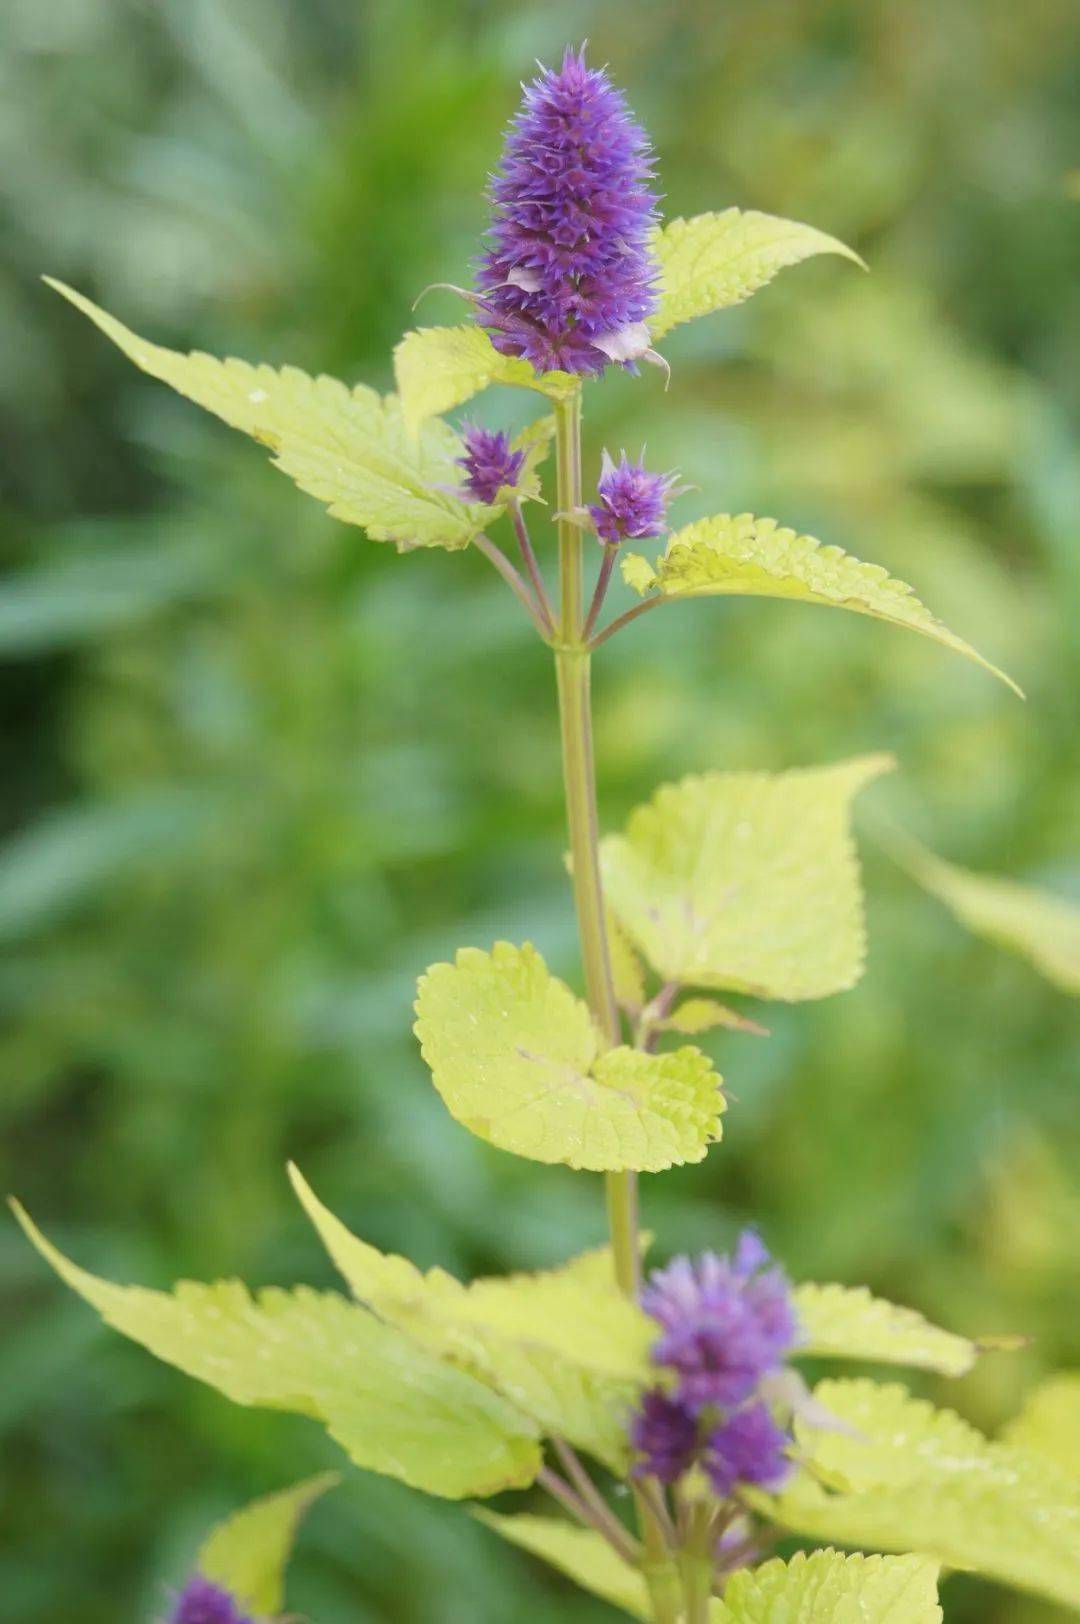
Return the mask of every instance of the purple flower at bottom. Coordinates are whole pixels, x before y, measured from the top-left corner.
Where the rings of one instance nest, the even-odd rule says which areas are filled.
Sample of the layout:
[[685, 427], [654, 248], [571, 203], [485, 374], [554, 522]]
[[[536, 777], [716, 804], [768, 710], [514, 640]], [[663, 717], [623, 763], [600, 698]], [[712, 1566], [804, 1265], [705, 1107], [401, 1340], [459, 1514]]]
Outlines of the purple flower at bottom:
[[788, 1435], [776, 1424], [766, 1406], [759, 1402], [740, 1410], [712, 1431], [706, 1441], [703, 1463], [714, 1489], [724, 1499], [742, 1482], [773, 1489], [781, 1485], [792, 1467], [785, 1453], [790, 1441]]
[[200, 1575], [195, 1575], [188, 1581], [180, 1595], [170, 1619], [170, 1624], [254, 1624], [247, 1614], [242, 1612], [229, 1592]]
[[465, 471], [466, 477], [462, 494], [466, 498], [490, 505], [495, 504], [500, 488], [516, 486], [527, 455], [524, 450], [513, 451], [506, 432], [488, 430], [476, 424], [465, 424], [461, 432], [466, 453], [457, 462]]
[[631, 1428], [631, 1443], [642, 1458], [634, 1468], [635, 1475], [650, 1475], [665, 1483], [674, 1483], [691, 1465], [697, 1448], [698, 1432], [696, 1420], [684, 1407], [658, 1389], [651, 1389], [644, 1394]]
[[732, 1408], [750, 1398], [763, 1376], [778, 1367], [798, 1337], [787, 1279], [779, 1268], [767, 1267], [770, 1257], [757, 1237], [748, 1231], [740, 1238], [733, 1259], [706, 1252], [696, 1264], [684, 1257], [675, 1259], [666, 1269], [653, 1274], [641, 1298], [643, 1309], [660, 1324], [664, 1333], [652, 1349], [653, 1361], [678, 1372], [677, 1398], [694, 1414], [711, 1407]]
[[605, 72], [586, 67], [584, 54], [567, 50], [559, 70], [545, 69], [525, 91], [522, 106], [508, 132], [500, 167], [491, 184], [492, 220], [478, 276], [480, 319], [500, 354], [526, 359], [542, 372], [557, 369], [584, 375], [602, 373], [609, 362], [630, 363], [649, 348], [646, 321], [655, 308], [657, 270], [648, 242], [656, 217], [648, 141]]
[[630, 463], [624, 450], [617, 465], [605, 450], [602, 456], [602, 471], [598, 486], [599, 501], [588, 509], [598, 536], [605, 543], [617, 544], [627, 539], [642, 539], [661, 535], [665, 528], [666, 508], [673, 491], [675, 476], [647, 472], [641, 461]]

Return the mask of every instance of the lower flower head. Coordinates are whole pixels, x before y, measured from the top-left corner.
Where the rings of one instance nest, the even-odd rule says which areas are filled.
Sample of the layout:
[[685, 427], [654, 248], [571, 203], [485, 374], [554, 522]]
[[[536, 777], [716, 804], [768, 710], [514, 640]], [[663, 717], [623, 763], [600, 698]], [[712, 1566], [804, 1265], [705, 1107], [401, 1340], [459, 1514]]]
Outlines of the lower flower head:
[[739, 1484], [751, 1484], [770, 1489], [779, 1488], [791, 1470], [791, 1463], [785, 1454], [791, 1439], [777, 1424], [765, 1404], [757, 1401], [732, 1415], [708, 1435], [702, 1457], [704, 1468], [720, 1498], [727, 1498]]
[[254, 1624], [247, 1614], [242, 1612], [228, 1591], [200, 1575], [195, 1575], [188, 1582], [178, 1598], [169, 1624]]
[[674, 492], [675, 476], [647, 472], [642, 461], [630, 462], [624, 450], [617, 465], [604, 450], [598, 490], [599, 501], [588, 508], [597, 535], [603, 542], [616, 544], [628, 539], [642, 539], [661, 535], [666, 527], [666, 507]]
[[659, 1323], [664, 1333], [651, 1350], [654, 1362], [678, 1373], [677, 1398], [694, 1414], [710, 1407], [733, 1408], [749, 1398], [765, 1375], [778, 1367], [796, 1340], [797, 1328], [788, 1283], [781, 1270], [770, 1265], [769, 1255], [755, 1234], [745, 1233], [731, 1258], [706, 1253], [695, 1264], [683, 1256], [652, 1276], [642, 1296], [642, 1308]]
[[631, 1443], [641, 1458], [635, 1468], [635, 1475], [650, 1475], [665, 1483], [674, 1483], [693, 1463], [698, 1441], [698, 1428], [696, 1418], [680, 1404], [656, 1388], [644, 1394], [631, 1428]]
[[493, 506], [501, 489], [517, 485], [526, 456], [525, 450], [512, 450], [508, 435], [501, 431], [491, 431], [475, 424], [465, 424], [462, 431], [464, 454], [457, 462], [466, 474], [462, 495], [466, 498]]

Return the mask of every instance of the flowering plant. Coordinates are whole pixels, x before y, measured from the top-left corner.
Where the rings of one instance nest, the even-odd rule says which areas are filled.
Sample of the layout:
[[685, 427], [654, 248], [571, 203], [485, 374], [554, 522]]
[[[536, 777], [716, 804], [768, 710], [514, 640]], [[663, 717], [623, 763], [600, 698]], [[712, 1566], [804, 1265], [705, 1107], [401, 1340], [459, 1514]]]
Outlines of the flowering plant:
[[[703, 1158], [722, 1133], [724, 1082], [694, 1038], [716, 1028], [762, 1029], [717, 994], [795, 1001], [836, 994], [858, 980], [866, 951], [859, 876], [850, 830], [853, 797], [892, 763], [883, 755], [781, 773], [709, 773], [661, 787], [620, 832], [600, 840], [591, 728], [592, 655], [639, 616], [678, 598], [733, 594], [779, 597], [853, 611], [914, 630], [986, 666], [986, 662], [886, 572], [766, 519], [718, 513], [668, 533], [668, 507], [681, 493], [674, 474], [606, 451], [589, 501], [580, 444], [583, 386], [613, 367], [668, 366], [656, 347], [674, 327], [745, 300], [784, 268], [816, 254], [858, 256], [814, 228], [738, 209], [660, 223], [647, 141], [607, 76], [573, 51], [527, 89], [491, 188], [492, 222], [463, 325], [410, 332], [396, 350], [397, 394], [155, 347], [69, 289], [59, 288], [142, 368], [269, 447], [277, 465], [341, 519], [398, 548], [474, 549], [499, 571], [553, 654], [557, 679], [571, 872], [587, 998], [583, 1002], [528, 944], [466, 948], [419, 979], [416, 1032], [438, 1094], [461, 1126], [507, 1152], [604, 1176], [611, 1244], [546, 1272], [463, 1282], [368, 1246], [325, 1208], [295, 1167], [292, 1185], [353, 1295], [182, 1282], [171, 1293], [114, 1285], [67, 1261], [19, 1210], [30, 1236], [64, 1279], [118, 1329], [239, 1403], [299, 1411], [319, 1421], [357, 1465], [452, 1499], [539, 1488], [559, 1514], [474, 1512], [496, 1533], [544, 1559], [631, 1616], [669, 1624], [772, 1619], [926, 1624], [938, 1618], [938, 1569], [964, 1567], [1069, 1605], [1080, 1595], [1080, 1486], [1052, 1440], [1075, 1391], [1044, 1393], [998, 1442], [889, 1382], [829, 1377], [810, 1388], [797, 1366], [805, 1358], [904, 1366], [956, 1377], [985, 1347], [854, 1287], [790, 1283], [752, 1230], [727, 1254], [678, 1259], [643, 1280], [638, 1178]], [[235, 1624], [280, 1613], [280, 1569], [298, 1516], [323, 1482], [262, 1501], [211, 1541], [173, 1611], [177, 1624]], [[456, 431], [441, 416], [495, 383], [534, 391], [549, 410], [515, 439], [473, 421]], [[557, 584], [526, 519], [553, 448]], [[616, 563], [638, 602], [604, 620]], [[824, 1545], [785, 1560], [769, 1552], [787, 1534]], [[521, 565], [487, 533], [505, 519]], [[653, 560], [625, 547], [667, 536]], [[598, 558], [591, 594], [584, 592], [588, 558]]]

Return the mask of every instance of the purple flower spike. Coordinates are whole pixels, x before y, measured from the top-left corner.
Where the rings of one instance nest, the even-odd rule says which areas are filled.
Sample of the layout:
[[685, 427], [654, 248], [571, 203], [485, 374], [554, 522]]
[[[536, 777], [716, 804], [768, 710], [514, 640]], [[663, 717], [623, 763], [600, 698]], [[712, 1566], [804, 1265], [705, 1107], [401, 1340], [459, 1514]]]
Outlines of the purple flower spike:
[[785, 1454], [790, 1438], [775, 1422], [765, 1404], [755, 1403], [738, 1412], [714, 1430], [707, 1439], [704, 1457], [705, 1469], [718, 1495], [727, 1498], [741, 1482], [772, 1489], [780, 1487], [792, 1467]]
[[254, 1624], [250, 1617], [241, 1611], [229, 1592], [198, 1574], [188, 1581], [178, 1599], [169, 1624]]
[[796, 1339], [797, 1327], [786, 1278], [777, 1267], [764, 1267], [769, 1257], [756, 1237], [742, 1237], [734, 1261], [706, 1252], [695, 1266], [686, 1257], [674, 1260], [666, 1269], [654, 1274], [642, 1295], [642, 1307], [660, 1324], [664, 1333], [652, 1350], [653, 1360], [678, 1372], [678, 1400], [695, 1415], [711, 1407], [732, 1408], [746, 1401], [765, 1375], [779, 1366]]
[[697, 1421], [681, 1404], [665, 1395], [660, 1389], [651, 1389], [644, 1394], [631, 1428], [631, 1443], [642, 1458], [634, 1468], [635, 1475], [651, 1475], [663, 1483], [674, 1483], [692, 1464], [697, 1445]]
[[647, 472], [641, 461], [630, 463], [624, 450], [618, 465], [605, 450], [602, 456], [602, 471], [598, 486], [599, 503], [591, 505], [588, 510], [597, 534], [604, 543], [616, 544], [628, 539], [641, 539], [659, 536], [664, 532], [667, 504], [673, 493], [675, 476]]
[[491, 506], [496, 502], [500, 488], [516, 486], [527, 455], [524, 450], [512, 451], [508, 435], [501, 431], [490, 431], [474, 424], [465, 424], [461, 430], [466, 454], [457, 461], [466, 474], [462, 496]]
[[567, 50], [560, 70], [545, 70], [524, 92], [523, 103], [508, 132], [500, 169], [491, 183], [492, 220], [478, 275], [480, 319], [501, 354], [525, 359], [540, 371], [561, 370], [583, 375], [600, 375], [609, 362], [631, 364], [650, 347], [646, 321], [656, 307], [656, 268], [647, 244], [657, 214], [647, 140], [605, 72], [586, 68], [584, 54]]

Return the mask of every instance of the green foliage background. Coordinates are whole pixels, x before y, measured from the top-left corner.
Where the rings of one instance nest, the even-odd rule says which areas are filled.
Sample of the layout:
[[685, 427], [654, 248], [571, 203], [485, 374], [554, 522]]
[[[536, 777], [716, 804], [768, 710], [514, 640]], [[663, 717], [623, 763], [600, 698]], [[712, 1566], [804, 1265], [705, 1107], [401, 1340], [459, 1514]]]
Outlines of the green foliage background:
[[[602, 651], [597, 697], [604, 819], [610, 828], [661, 779], [706, 766], [783, 767], [891, 748], [903, 774], [872, 794], [947, 857], [1080, 895], [1076, 706], [1080, 640], [1076, 337], [1079, 321], [1077, 14], [1070, 0], [621, 1], [572, 5], [466, 0], [8, 0], [0, 16], [0, 139], [10, 198], [0, 273], [4, 710], [8, 746], [0, 900], [4, 1175], [69, 1253], [116, 1279], [240, 1272], [254, 1283], [331, 1277], [283, 1175], [292, 1154], [332, 1207], [375, 1243], [468, 1273], [551, 1261], [601, 1236], [599, 1181], [514, 1160], [471, 1140], [438, 1103], [408, 1030], [415, 975], [460, 944], [532, 937], [559, 972], [574, 974], [551, 673], [545, 652], [478, 557], [393, 555], [325, 517], [240, 440], [137, 373], [35, 278], [57, 273], [153, 338], [388, 384], [390, 351], [425, 283], [465, 278], [483, 218], [482, 183], [531, 60], [587, 35], [655, 136], [669, 214], [740, 204], [808, 220], [858, 246], [873, 275], [825, 260], [792, 271], [749, 305], [674, 336], [670, 394], [655, 374], [589, 392], [586, 452], [639, 446], [698, 486], [678, 512], [764, 511], [885, 565], [1027, 687], [1029, 704], [927, 643], [854, 618], [761, 602], [673, 605]], [[713, 1046], [734, 1095], [723, 1144], [703, 1165], [645, 1182], [646, 1216], [665, 1247], [722, 1243], [750, 1216], [797, 1275], [860, 1279], [963, 1330], [1029, 1332], [1027, 1352], [989, 1359], [952, 1393], [965, 1414], [994, 1427], [1042, 1370], [1078, 1360], [1074, 1005], [1019, 962], [971, 939], [868, 847], [871, 965], [858, 990], [817, 1006], [770, 1009], [771, 1041], [725, 1035]], [[232, 1408], [99, 1328], [6, 1225], [0, 1233], [3, 1615], [13, 1624], [153, 1618], [211, 1522], [233, 1504], [327, 1463], [311, 1428]], [[289, 1597], [317, 1621], [600, 1620], [605, 1610], [519, 1560], [459, 1512], [357, 1473], [310, 1518]], [[1033, 1623], [1052, 1611], [958, 1579], [945, 1592], [950, 1619]], [[482, 415], [522, 422], [532, 403], [490, 394]], [[457, 320], [458, 306], [432, 295], [429, 320]]]

